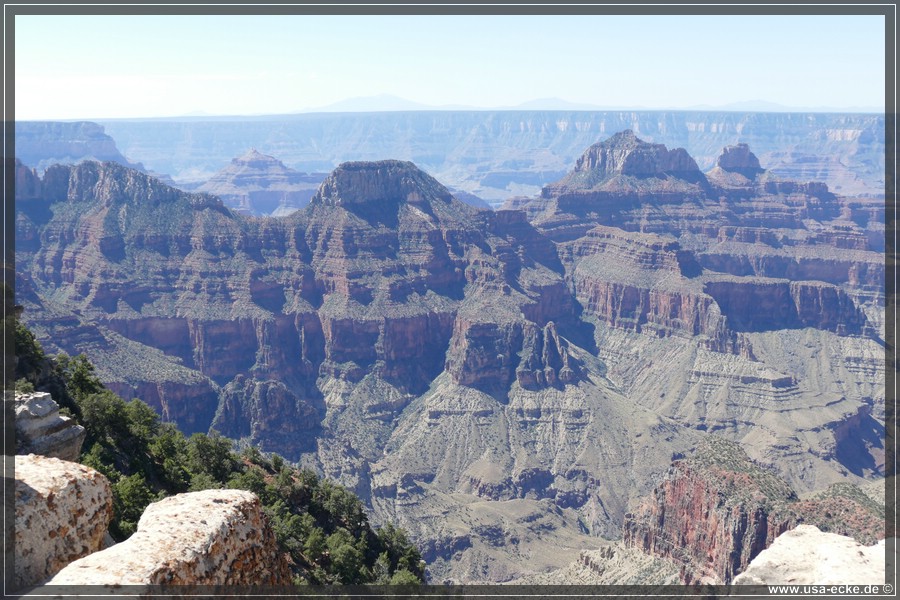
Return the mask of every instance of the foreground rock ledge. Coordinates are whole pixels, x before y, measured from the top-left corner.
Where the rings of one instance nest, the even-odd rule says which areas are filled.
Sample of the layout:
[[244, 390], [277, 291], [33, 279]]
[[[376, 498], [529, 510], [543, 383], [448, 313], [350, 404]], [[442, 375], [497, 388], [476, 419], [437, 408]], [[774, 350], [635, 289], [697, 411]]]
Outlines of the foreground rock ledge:
[[770, 547], [760, 553], [750, 564], [746, 570], [734, 579], [734, 585], [775, 584], [825, 585], [855, 584], [864, 585], [882, 585], [885, 581], [885, 541], [881, 540], [873, 546], [863, 546], [850, 537], [820, 531], [816, 526], [798, 524], [796, 528], [779, 536]]
[[100, 549], [113, 513], [113, 499], [111, 487], [105, 476], [88, 467], [54, 458], [30, 454], [15, 456], [15, 586], [19, 588], [36, 584], [51, 576], [73, 561]]
[[71, 564], [45, 583], [52, 586], [63, 585], [286, 585], [290, 583], [289, 570], [284, 556], [278, 552], [274, 535], [262, 511], [259, 499], [254, 493], [238, 490], [208, 490], [171, 496], [148, 506], [138, 524], [137, 530], [127, 541], [81, 559]]

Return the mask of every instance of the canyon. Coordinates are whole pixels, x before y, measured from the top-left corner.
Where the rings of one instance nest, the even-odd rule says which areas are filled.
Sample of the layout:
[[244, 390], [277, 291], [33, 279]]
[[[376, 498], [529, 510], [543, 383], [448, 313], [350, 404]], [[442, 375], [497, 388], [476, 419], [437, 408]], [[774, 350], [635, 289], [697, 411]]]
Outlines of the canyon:
[[[777, 150], [757, 157], [752, 143], [720, 145], [704, 171], [688, 150], [645, 141], [636, 128], [600, 138], [588, 127], [589, 143], [534, 196], [508, 197], [496, 212], [463, 203], [438, 179], [407, 160], [350, 161], [330, 170], [305, 207], [281, 218], [245, 217], [208, 193], [184, 191], [116, 162], [16, 166], [16, 301], [24, 307], [23, 317], [49, 352], [87, 353], [103, 382], [125, 398], [140, 397], [186, 433], [215, 430], [310, 467], [352, 489], [368, 504], [374, 522], [393, 521], [407, 528], [423, 552], [431, 582], [497, 582], [564, 567], [607, 537], [647, 551], [679, 524], [674, 518], [653, 529], [654, 490], [683, 485], [671, 465], [721, 438], [801, 495], [837, 484], [860, 485], [884, 475], [885, 223], [883, 201], [872, 195], [840, 196], [823, 182], [792, 181], [762, 167]], [[755, 546], [737, 564], [716, 562], [698, 576], [727, 580], [761, 549]], [[712, 492], [696, 481], [687, 486], [699, 498]], [[145, 160], [145, 164], [176, 174], [178, 169]]]
[[[202, 184], [251, 148], [279, 159], [290, 169], [308, 173], [328, 173], [342, 162], [393, 158], [411, 161], [457, 193], [471, 193], [497, 206], [510, 196], [532, 196], [565, 175], [586, 147], [621, 130], [631, 129], [644, 140], [686, 150], [705, 170], [712, 168], [723, 147], [741, 142], [748, 143], [770, 171], [788, 180], [825, 182], [833, 192], [846, 196], [885, 194], [885, 116], [870, 114], [783, 113], [708, 111], [521, 111], [424, 111], [369, 113], [320, 113], [247, 117], [116, 120], [101, 120], [96, 123], [127, 157], [136, 159], [155, 173], [164, 173], [186, 188]], [[84, 123], [16, 122], [17, 157], [40, 170], [66, 156], [76, 156], [59, 140], [85, 140]], [[99, 160], [118, 160], [98, 151], [83, 154]], [[43, 149], [52, 141], [53, 152]]]

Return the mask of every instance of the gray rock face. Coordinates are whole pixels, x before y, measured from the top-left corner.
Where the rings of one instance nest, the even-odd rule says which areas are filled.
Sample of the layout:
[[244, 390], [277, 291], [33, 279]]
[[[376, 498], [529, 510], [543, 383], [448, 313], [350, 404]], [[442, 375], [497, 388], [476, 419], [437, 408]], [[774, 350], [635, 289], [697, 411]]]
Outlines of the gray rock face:
[[284, 557], [278, 553], [274, 535], [262, 510], [260, 500], [250, 492], [238, 490], [207, 490], [168, 497], [147, 507], [141, 518], [136, 532], [126, 541], [72, 563], [45, 583], [49, 586], [120, 585], [285, 585], [290, 583], [289, 571]]
[[21, 588], [37, 584], [56, 573], [73, 561], [101, 549], [113, 509], [112, 491], [108, 480], [98, 472], [85, 466], [57, 459], [29, 454], [15, 457], [15, 586]]
[[594, 550], [582, 550], [577, 559], [565, 567], [555, 571], [525, 577], [512, 583], [518, 585], [637, 585], [644, 586], [681, 585], [678, 566], [671, 561], [643, 553], [636, 549], [626, 547], [620, 542], [613, 542]]
[[750, 564], [748, 568], [734, 579], [734, 585], [764, 585], [781, 584], [804, 585], [839, 585], [843, 584], [880, 585], [885, 582], [885, 540], [869, 547], [863, 546], [851, 538], [821, 531], [817, 527], [809, 525], [799, 525], [794, 529], [779, 536], [770, 547], [760, 553]]
[[37, 454], [69, 461], [77, 460], [85, 435], [85, 430], [72, 419], [59, 414], [59, 407], [48, 392], [35, 392], [28, 394], [16, 394], [16, 432], [17, 454]]

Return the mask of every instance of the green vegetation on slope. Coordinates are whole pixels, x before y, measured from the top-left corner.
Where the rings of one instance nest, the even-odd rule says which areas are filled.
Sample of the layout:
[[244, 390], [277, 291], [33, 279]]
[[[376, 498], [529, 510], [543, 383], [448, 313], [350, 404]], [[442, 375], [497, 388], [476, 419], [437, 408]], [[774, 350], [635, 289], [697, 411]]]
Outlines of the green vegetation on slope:
[[133, 534], [139, 519], [148, 504], [173, 494], [215, 488], [248, 489], [259, 496], [282, 549], [289, 557], [297, 584], [408, 584], [424, 582], [424, 562], [403, 531], [389, 524], [376, 531], [370, 526], [361, 501], [345, 488], [318, 477], [313, 471], [293, 468], [276, 454], [265, 456], [254, 446], [235, 453], [232, 440], [216, 435], [195, 434], [187, 438], [172, 424], [161, 422], [155, 411], [138, 398], [127, 402], [104, 387], [95, 375], [93, 366], [84, 355], [47, 357], [29, 330], [16, 321], [15, 328], [17, 389], [51, 391], [55, 400], [87, 430], [80, 461], [106, 475], [113, 487], [114, 516], [109, 533], [119, 542]]

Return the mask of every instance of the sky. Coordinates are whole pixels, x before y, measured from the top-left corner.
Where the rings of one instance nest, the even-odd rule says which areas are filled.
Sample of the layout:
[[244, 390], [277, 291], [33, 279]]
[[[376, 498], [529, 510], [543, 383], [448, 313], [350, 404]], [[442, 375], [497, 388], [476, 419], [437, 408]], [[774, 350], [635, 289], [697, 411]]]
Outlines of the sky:
[[551, 98], [609, 108], [692, 108], [761, 100], [789, 107], [883, 110], [885, 90], [884, 16], [777, 16], [547, 15], [389, 16], [385, 15], [205, 16], [108, 16], [16, 15], [15, 20], [15, 116], [17, 120], [159, 117], [195, 114], [224, 115], [284, 114], [323, 107], [346, 99], [387, 94], [430, 106], [511, 107], [534, 99]]

